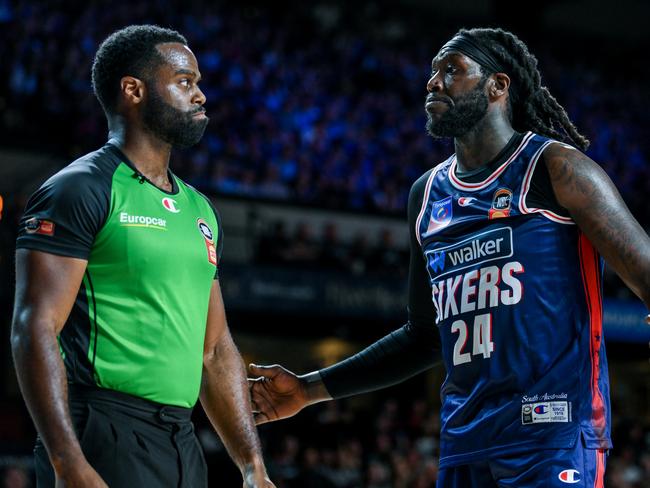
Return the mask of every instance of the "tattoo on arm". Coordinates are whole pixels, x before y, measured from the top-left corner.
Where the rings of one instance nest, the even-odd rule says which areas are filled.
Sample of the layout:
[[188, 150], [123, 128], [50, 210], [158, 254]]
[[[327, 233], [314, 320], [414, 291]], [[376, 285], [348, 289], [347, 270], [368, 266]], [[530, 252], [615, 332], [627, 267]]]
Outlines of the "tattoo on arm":
[[632, 215], [612, 182], [602, 168], [585, 155], [576, 150], [553, 144], [546, 151], [544, 155], [555, 194], [560, 204], [567, 208], [575, 222], [609, 264], [632, 290], [650, 307], [650, 238]]

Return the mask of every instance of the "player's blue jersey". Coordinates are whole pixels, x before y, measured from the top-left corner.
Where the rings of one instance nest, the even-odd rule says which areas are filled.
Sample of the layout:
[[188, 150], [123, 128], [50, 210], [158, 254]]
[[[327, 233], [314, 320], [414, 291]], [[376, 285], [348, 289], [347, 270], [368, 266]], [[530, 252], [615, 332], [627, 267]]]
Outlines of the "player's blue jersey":
[[557, 142], [528, 132], [515, 152], [485, 180], [477, 183], [466, 183], [457, 178], [455, 155], [432, 170], [427, 182], [416, 229], [430, 278], [447, 375], [442, 387], [441, 468], [495, 456], [542, 448], [571, 448], [582, 434], [588, 448], [611, 448], [608, 376], [602, 328], [601, 274], [602, 261], [593, 246], [570, 219], [547, 210], [527, 206], [526, 199], [535, 167], [544, 148]]

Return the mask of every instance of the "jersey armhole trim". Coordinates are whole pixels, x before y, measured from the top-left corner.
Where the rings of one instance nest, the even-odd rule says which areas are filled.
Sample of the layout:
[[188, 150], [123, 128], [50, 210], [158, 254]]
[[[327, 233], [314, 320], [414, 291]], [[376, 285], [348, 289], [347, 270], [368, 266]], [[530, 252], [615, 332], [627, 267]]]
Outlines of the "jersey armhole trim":
[[522, 214], [529, 214], [538, 213], [550, 220], [556, 223], [567, 225], [575, 225], [574, 221], [569, 217], [562, 216], [555, 213], [550, 210], [532, 207], [528, 207], [526, 204], [526, 198], [529, 191], [535, 169], [540, 158], [544, 150], [551, 144], [560, 144], [564, 146], [572, 147], [557, 141], [549, 140], [542, 144], [532, 157], [530, 161], [527, 169], [524, 175], [521, 193], [519, 200], [519, 209]]
[[419, 244], [422, 245], [420, 233], [419, 231], [422, 219], [426, 210], [432, 183], [435, 176], [440, 169], [445, 163], [440, 163], [437, 167], [433, 168], [427, 180], [423, 194], [421, 208], [415, 223], [415, 232], [416, 238]]

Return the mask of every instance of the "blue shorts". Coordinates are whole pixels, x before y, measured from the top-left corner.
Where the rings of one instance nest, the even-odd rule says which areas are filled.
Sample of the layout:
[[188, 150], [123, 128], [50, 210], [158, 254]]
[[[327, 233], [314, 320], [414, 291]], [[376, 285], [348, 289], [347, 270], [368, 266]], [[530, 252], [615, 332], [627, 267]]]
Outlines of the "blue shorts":
[[500, 457], [470, 464], [440, 469], [436, 488], [584, 488], [604, 488], [604, 478], [606, 449], [586, 449], [581, 442], [577, 442], [574, 449], [547, 449]]

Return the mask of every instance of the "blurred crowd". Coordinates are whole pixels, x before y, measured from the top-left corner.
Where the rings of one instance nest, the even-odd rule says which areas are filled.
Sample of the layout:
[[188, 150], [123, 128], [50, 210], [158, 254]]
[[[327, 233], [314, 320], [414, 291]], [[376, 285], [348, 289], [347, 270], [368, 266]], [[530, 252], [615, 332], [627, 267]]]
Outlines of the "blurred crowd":
[[[103, 144], [107, 132], [104, 117], [90, 89], [90, 65], [99, 42], [116, 29], [135, 22], [171, 26], [184, 33], [199, 60], [211, 123], [201, 144], [174, 156], [173, 169], [207, 194], [280, 201], [344, 210], [404, 215], [409, 188], [413, 180], [452, 151], [450, 143], [426, 137], [423, 105], [430, 58], [455, 29], [443, 26], [434, 33], [421, 27], [426, 19], [386, 16], [368, 1], [350, 13], [340, 4], [324, 1], [295, 3], [290, 10], [265, 6], [204, 5], [197, 1], [135, 0], [128, 3], [0, 0], [0, 145], [40, 150], [71, 159]], [[408, 401], [389, 399], [360, 410], [345, 400], [311, 408], [290, 422], [262, 428], [272, 478], [281, 487], [432, 487], [437, 475], [439, 415], [426, 400], [409, 397]], [[625, 69], [601, 69], [580, 61], [579, 54], [567, 52], [565, 58], [532, 41], [531, 48], [539, 57], [544, 82], [592, 142], [588, 152], [612, 177], [635, 215], [646, 229], [650, 228], [650, 207], [645, 200], [650, 193], [650, 138], [646, 137], [650, 119], [650, 94], [642, 77], [629, 76]], [[304, 223], [292, 228], [280, 221], [270, 223], [256, 239], [257, 263], [339, 270], [363, 276], [405, 278], [408, 250], [396, 246], [389, 229], [370, 237], [361, 234], [343, 243], [333, 222], [317, 230]], [[608, 458], [608, 488], [648, 488], [650, 477], [650, 427], [632, 415], [617, 418], [614, 406], [615, 453]], [[6, 212], [0, 237], [2, 277], [10, 276], [18, 208]], [[1, 487], [19, 488], [29, 486], [28, 472], [21, 466], [0, 464]], [[12, 284], [3, 279], [0, 288], [0, 326], [8, 332], [7, 310], [11, 309]], [[209, 428], [200, 436], [208, 453], [213, 445]], [[604, 282], [614, 295], [623, 289]], [[0, 352], [9, 354], [5, 343]]]
[[256, 260], [259, 264], [295, 268], [332, 271], [371, 278], [389, 278], [400, 280], [405, 279], [407, 274], [409, 249], [396, 245], [392, 231], [384, 227], [374, 239], [365, 232], [358, 231], [350, 241], [343, 241], [339, 236], [339, 227], [333, 222], [323, 225], [319, 234], [315, 232], [312, 226], [306, 222], [298, 222], [293, 229], [289, 229], [286, 222], [279, 220], [270, 224], [267, 231], [260, 234], [256, 241]]
[[[265, 425], [260, 428], [270, 475], [279, 488], [433, 488], [438, 475], [439, 437], [439, 414], [435, 405], [421, 396], [410, 394], [398, 397], [390, 396], [361, 408], [349, 400], [330, 402], [308, 408], [292, 419]], [[650, 425], [617, 416], [615, 411], [613, 417], [615, 446], [621, 446], [607, 457], [606, 488], [648, 488], [650, 484]], [[210, 428], [204, 425], [198, 431], [209, 458], [224, 448], [216, 440]]]
[[[138, 0], [117, 6], [101, 1], [78, 5], [63, 1], [11, 1], [0, 1], [0, 25], [4, 42], [0, 43], [1, 142], [38, 144], [71, 158], [96, 147], [105, 140], [106, 128], [102, 112], [90, 89], [90, 67], [96, 47], [111, 31], [128, 24], [150, 22], [176, 28], [186, 35], [199, 60], [211, 123], [201, 144], [175, 158], [174, 169], [205, 192], [318, 205], [333, 208], [403, 214], [410, 185], [423, 172], [451, 152], [449, 142], [432, 140], [425, 135], [423, 102], [430, 61], [439, 46], [456, 30], [443, 24], [432, 33], [422, 16], [404, 9], [400, 17], [386, 15], [385, 7], [366, 2], [354, 7], [327, 1], [271, 6], [204, 5], [200, 2], [151, 1]], [[644, 226], [650, 221], [645, 196], [650, 190], [648, 167], [650, 140], [644, 131], [650, 121], [650, 96], [642, 77], [631, 77], [623, 70], [599, 69], [569, 48], [559, 60], [545, 42], [527, 38], [539, 58], [544, 82], [567, 109], [579, 129], [593, 141], [589, 154], [607, 170]]]

